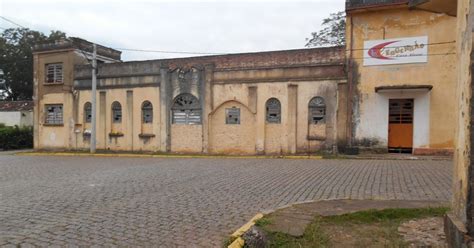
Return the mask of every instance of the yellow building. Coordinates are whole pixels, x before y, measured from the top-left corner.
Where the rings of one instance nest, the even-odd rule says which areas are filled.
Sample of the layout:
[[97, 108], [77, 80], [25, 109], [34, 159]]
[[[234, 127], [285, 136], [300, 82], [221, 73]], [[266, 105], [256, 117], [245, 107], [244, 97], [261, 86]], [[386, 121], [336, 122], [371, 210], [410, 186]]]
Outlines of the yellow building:
[[[453, 154], [457, 112], [456, 87], [456, 17], [450, 12], [436, 12], [438, 6], [431, 1], [385, 0], [349, 0], [346, 4], [347, 19], [346, 36], [347, 48], [337, 47], [143, 61], [121, 62], [119, 51], [99, 46], [99, 55], [97, 105], [97, 148], [106, 150], [149, 151], [158, 152], [233, 154], [285, 154], [346, 151], [353, 152], [354, 148], [379, 152], [404, 152], [418, 154]], [[36, 47], [34, 52], [35, 82], [35, 149], [86, 149], [90, 146], [91, 116], [91, 67], [87, 62], [91, 55], [91, 43], [77, 38]]]
[[353, 146], [365, 149], [398, 152], [412, 152], [416, 154], [452, 154], [457, 113], [456, 87], [456, 17], [449, 13], [437, 12], [422, 7], [433, 4], [429, 1], [421, 6], [406, 0], [351, 0], [346, 3], [347, 20], [346, 25], [349, 93], [349, 117], [348, 138]]
[[[342, 47], [282, 51], [144, 61], [120, 62], [120, 52], [98, 45], [99, 58], [97, 96], [97, 148], [104, 150], [147, 151], [159, 152], [231, 154], [281, 154], [310, 153], [335, 150], [338, 143], [344, 143], [346, 133], [337, 130], [345, 130], [345, 117], [345, 100], [346, 77], [344, 69], [345, 55]], [[35, 149], [88, 149], [90, 145], [91, 117], [91, 68], [86, 58], [90, 57], [92, 44], [81, 39], [74, 38], [57, 43], [38, 46], [34, 50], [35, 84]]]

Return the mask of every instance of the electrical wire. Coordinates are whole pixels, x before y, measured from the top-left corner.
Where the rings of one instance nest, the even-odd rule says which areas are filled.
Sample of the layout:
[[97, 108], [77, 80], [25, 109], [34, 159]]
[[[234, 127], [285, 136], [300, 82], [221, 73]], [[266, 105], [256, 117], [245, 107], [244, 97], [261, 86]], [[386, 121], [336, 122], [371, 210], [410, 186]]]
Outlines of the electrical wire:
[[155, 50], [136, 49], [128, 48], [112, 48], [112, 49], [124, 51], [141, 52], [159, 53], [178, 54], [192, 54], [211, 55], [221, 55], [230, 54], [228, 53], [224, 53], [206, 52], [198, 52], [180, 51], [173, 51]]
[[0, 18], [5, 20], [6, 21], [19, 27], [24, 28], [26, 29], [27, 28], [7, 18], [3, 16], [0, 16]]

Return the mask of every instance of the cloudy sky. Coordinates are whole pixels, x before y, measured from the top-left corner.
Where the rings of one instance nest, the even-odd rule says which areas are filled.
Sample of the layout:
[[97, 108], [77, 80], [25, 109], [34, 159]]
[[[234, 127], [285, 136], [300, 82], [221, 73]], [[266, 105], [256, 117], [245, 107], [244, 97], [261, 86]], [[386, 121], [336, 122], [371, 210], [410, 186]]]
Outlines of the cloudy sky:
[[[311, 32], [319, 29], [321, 21], [331, 13], [343, 10], [345, 0], [272, 1], [263, 0], [243, 1], [233, 1], [221, 0], [217, 1], [173, 0], [137, 0], [133, 1], [107, 0], [0, 0], [0, 15], [26, 27], [48, 33], [51, 29], [64, 31], [70, 36], [80, 37], [109, 47], [167, 51], [183, 51], [209, 53], [232, 53], [303, 48], [305, 44], [305, 38], [309, 37]], [[123, 51], [123, 60], [135, 60], [189, 56], [180, 54], [131, 52]], [[0, 18], [0, 28], [8, 28], [16, 26]]]

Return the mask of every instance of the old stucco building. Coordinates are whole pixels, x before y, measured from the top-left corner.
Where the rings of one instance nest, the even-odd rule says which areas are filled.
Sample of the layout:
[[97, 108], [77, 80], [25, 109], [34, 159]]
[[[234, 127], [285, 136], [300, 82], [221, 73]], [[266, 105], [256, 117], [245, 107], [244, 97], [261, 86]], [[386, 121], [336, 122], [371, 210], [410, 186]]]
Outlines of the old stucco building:
[[[457, 21], [454, 10], [448, 12], [427, 10], [418, 1], [400, 0], [349, 0], [346, 4], [346, 47], [323, 48], [143, 61], [121, 62], [119, 51], [99, 46], [99, 56], [97, 105], [97, 149], [189, 153], [241, 154], [284, 154], [364, 150], [380, 152], [404, 152], [418, 154], [452, 154], [455, 141], [456, 111], [456, 31], [453, 27]], [[77, 38], [68, 41], [38, 46], [35, 50], [35, 148], [40, 149], [86, 149], [90, 146], [91, 90], [91, 68], [86, 58], [90, 58], [91, 43]]]
[[[345, 122], [341, 122], [345, 115], [345, 103], [346, 75], [344, 71], [344, 48], [340, 47], [241, 54], [144, 61], [120, 62], [120, 52], [100, 46], [98, 52], [101, 62], [98, 67], [97, 116], [97, 148], [106, 150], [153, 151], [185, 153], [244, 154], [276, 154], [303, 153], [336, 149], [336, 145], [344, 139]], [[86, 149], [90, 146], [91, 98], [91, 67], [85, 58], [90, 56], [90, 42], [74, 38], [68, 41], [38, 46], [35, 50], [35, 99], [36, 103], [35, 120], [35, 149]]]
[[346, 24], [349, 94], [349, 117], [348, 138], [353, 146], [365, 149], [398, 152], [412, 152], [416, 154], [453, 154], [457, 104], [456, 96], [456, 24], [455, 9], [448, 12], [430, 10], [420, 7], [419, 2], [424, 2], [423, 6], [433, 4], [427, 1], [389, 0], [351, 0], [346, 3], [347, 20]]

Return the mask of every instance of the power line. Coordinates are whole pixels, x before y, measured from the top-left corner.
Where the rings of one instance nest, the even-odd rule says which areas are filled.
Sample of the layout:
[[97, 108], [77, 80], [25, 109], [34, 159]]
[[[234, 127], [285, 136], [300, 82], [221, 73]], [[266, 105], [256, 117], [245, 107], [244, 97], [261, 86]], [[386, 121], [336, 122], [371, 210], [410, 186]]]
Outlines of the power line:
[[[429, 46], [438, 45], [449, 44], [456, 43], [456, 41], [448, 41], [444, 42], [437, 42], [433, 43], [419, 44], [422, 45]], [[346, 49], [346, 51], [364, 51], [369, 50], [371, 49], [362, 48], [358, 49], [355, 48], [351, 49]], [[402, 48], [407, 47], [406, 45], [404, 46], [388, 46], [384, 48]]]
[[212, 55], [224, 55], [229, 53], [223, 53], [205, 52], [199, 52], [181, 51], [173, 51], [155, 50], [136, 49], [128, 48], [114, 48], [112, 49], [125, 51], [140, 52], [161, 53], [178, 54], [193, 54]]
[[0, 16], [0, 18], [1, 18], [10, 23], [20, 27], [22, 28], [26, 28], [25, 29], [27, 28], [7, 18], [3, 16]]
[[[453, 55], [457, 54], [453, 52], [450, 52], [446, 53], [439, 53], [422, 55], [418, 54], [416, 55], [400, 56], [396, 56], [393, 58], [399, 58], [416, 57], [421, 57], [438, 56], [442, 56]], [[351, 59], [372, 59], [372, 57], [354, 57]]]

